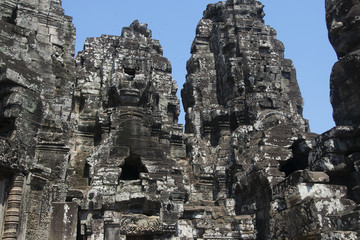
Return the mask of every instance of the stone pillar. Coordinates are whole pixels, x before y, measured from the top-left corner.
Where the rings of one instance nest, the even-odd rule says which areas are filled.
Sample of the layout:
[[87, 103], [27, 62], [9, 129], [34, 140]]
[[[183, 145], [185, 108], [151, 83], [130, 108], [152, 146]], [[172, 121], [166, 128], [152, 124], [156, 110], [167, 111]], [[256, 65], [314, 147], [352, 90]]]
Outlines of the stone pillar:
[[3, 232], [2, 240], [15, 240], [17, 239], [20, 216], [22, 197], [23, 192], [24, 176], [23, 174], [18, 174], [16, 175], [15, 175], [12, 181], [12, 186], [10, 191], [9, 194], [7, 202], [7, 209], [5, 213], [5, 218]]
[[78, 213], [78, 204], [74, 202], [69, 203], [53, 203], [53, 212], [51, 224], [49, 240], [60, 240], [64, 239], [69, 240], [76, 240], [77, 236]]
[[105, 240], [117, 240], [121, 238], [120, 227], [120, 225], [115, 223], [116, 224], [106, 224], [105, 227]]

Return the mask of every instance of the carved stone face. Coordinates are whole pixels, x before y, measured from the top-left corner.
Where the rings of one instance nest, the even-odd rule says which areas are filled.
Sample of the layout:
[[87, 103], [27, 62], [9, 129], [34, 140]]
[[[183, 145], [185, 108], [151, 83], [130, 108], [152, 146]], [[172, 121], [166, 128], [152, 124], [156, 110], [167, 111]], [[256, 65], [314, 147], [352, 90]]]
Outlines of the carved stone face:
[[0, 82], [0, 136], [16, 142], [30, 146], [34, 146], [34, 137], [39, 127], [42, 118], [41, 101], [39, 94], [17, 82], [6, 79], [2, 79]]
[[341, 57], [360, 48], [360, 4], [359, 0], [326, 0], [326, 20], [329, 33], [329, 39], [335, 50], [338, 56]]

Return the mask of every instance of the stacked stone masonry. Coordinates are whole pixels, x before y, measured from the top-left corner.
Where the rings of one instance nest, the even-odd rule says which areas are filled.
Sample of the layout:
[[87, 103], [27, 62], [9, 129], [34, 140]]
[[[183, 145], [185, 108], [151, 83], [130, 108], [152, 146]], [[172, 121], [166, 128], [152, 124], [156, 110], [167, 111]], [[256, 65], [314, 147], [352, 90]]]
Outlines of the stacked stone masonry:
[[208, 5], [197, 27], [188, 62], [186, 81], [181, 92], [185, 113], [185, 134], [178, 120], [180, 109], [176, 82], [172, 79], [170, 62], [165, 58], [159, 41], [154, 39], [146, 24], [135, 21], [118, 36], [104, 35], [86, 40], [83, 50], [74, 58], [75, 29], [71, 17], [64, 15], [60, 0], [0, 0], [0, 239], [59, 240], [171, 239], [175, 240], [200, 239], [358, 239], [360, 234], [360, 172], [359, 79], [360, 2], [356, 0], [325, 0], [329, 39], [339, 58], [332, 71], [330, 92], [336, 127], [320, 135], [310, 132], [308, 121], [302, 117], [303, 103], [292, 61], [284, 58], [284, 46], [276, 37], [276, 31], [264, 23], [263, 4], [254, 0], [229, 0]]

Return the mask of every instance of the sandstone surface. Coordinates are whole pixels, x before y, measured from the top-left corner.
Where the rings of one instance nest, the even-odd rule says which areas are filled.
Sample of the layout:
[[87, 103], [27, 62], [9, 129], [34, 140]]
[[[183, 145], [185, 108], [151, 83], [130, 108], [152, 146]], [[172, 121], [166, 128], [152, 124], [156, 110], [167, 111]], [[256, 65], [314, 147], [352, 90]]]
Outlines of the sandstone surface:
[[83, 50], [74, 58], [75, 29], [71, 17], [64, 15], [60, 0], [0, 0], [0, 239], [59, 240], [81, 240], [234, 239], [358, 239], [360, 232], [360, 196], [359, 55], [359, 0], [325, 0], [329, 38], [339, 58], [331, 75], [331, 100], [337, 126], [320, 135], [310, 132], [308, 121], [302, 117], [303, 103], [292, 61], [284, 58], [284, 46], [276, 37], [276, 31], [264, 23], [263, 4], [254, 0], [229, 0], [208, 5], [197, 27], [188, 62], [186, 81], [181, 91], [186, 116], [184, 133], [178, 118], [180, 110], [176, 83], [171, 75], [171, 64], [163, 55], [162, 47], [145, 24], [135, 20], [129, 27], [124, 27], [120, 36], [104, 35], [86, 40]]

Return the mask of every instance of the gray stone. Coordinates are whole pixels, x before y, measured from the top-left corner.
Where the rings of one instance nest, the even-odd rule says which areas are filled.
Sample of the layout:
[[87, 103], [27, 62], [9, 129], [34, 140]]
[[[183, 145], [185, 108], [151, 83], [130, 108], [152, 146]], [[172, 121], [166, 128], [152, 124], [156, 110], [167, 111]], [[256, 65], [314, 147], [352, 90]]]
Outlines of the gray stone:
[[74, 58], [75, 31], [71, 17], [65, 16], [59, 0], [0, 0], [0, 161], [0, 238], [8, 240], [77, 239], [109, 240], [162, 239], [357, 239], [359, 234], [360, 172], [360, 145], [358, 75], [359, 1], [326, 0], [328, 36], [339, 57], [331, 76], [331, 99], [337, 126], [320, 135], [310, 133], [308, 122], [302, 116], [303, 103], [292, 62], [284, 57], [284, 46], [276, 37], [276, 31], [263, 23], [263, 4], [254, 0], [230, 0], [208, 5], [196, 29], [196, 35], [190, 50], [192, 54], [186, 65], [188, 75], [181, 92], [186, 115], [185, 134], [178, 120], [180, 110], [176, 84], [171, 75], [171, 64], [163, 55], [162, 47], [145, 24], [135, 21], [128, 27], [124, 27], [121, 36], [104, 35], [87, 39], [83, 50]]
[[329, 32], [329, 39], [335, 50], [338, 56], [339, 60], [334, 66], [331, 75], [331, 82], [330, 80], [331, 90], [330, 95], [333, 108], [333, 114], [336, 125], [359, 125], [359, 120], [360, 112], [357, 106], [359, 106], [359, 92], [360, 88], [359, 81], [360, 76], [359, 75], [359, 54], [360, 24], [359, 20], [360, 8], [360, 3], [357, 1], [326, 0], [326, 21]]
[[51, 240], [60, 239], [64, 239], [75, 240], [77, 237], [77, 227], [78, 211], [78, 207], [77, 203], [53, 203], [53, 209], [54, 207], [53, 213], [55, 217], [52, 218], [49, 239]]

